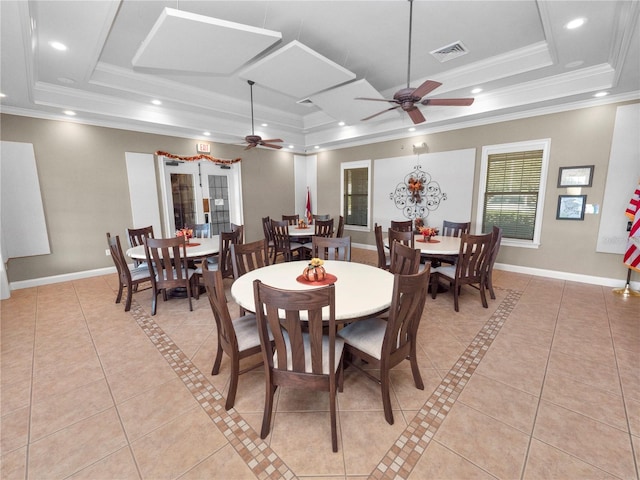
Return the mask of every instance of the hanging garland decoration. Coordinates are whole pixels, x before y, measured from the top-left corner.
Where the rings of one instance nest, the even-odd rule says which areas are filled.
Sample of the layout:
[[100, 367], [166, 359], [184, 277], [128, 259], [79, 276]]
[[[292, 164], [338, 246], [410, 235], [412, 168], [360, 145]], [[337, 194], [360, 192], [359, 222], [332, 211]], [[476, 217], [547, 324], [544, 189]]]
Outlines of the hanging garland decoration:
[[217, 164], [230, 165], [241, 161], [241, 158], [237, 158], [232, 160], [219, 159], [205, 154], [201, 154], [194, 156], [182, 156], [176, 155], [161, 151], [154, 152], [156, 156], [162, 156], [173, 159], [185, 161], [190, 161], [207, 160]]

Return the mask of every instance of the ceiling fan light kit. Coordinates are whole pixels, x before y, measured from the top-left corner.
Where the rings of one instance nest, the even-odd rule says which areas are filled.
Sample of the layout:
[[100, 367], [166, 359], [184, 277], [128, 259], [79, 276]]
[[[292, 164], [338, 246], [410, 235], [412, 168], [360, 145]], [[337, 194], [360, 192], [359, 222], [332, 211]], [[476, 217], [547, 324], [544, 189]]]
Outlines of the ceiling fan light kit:
[[410, 88], [411, 49], [412, 33], [413, 0], [408, 0], [410, 5], [409, 26], [408, 60], [407, 73], [407, 86], [394, 94], [393, 99], [381, 99], [358, 97], [355, 99], [360, 100], [383, 101], [396, 104], [396, 105], [362, 119], [364, 121], [371, 119], [389, 111], [400, 108], [408, 114], [414, 124], [418, 124], [422, 123], [426, 120], [423, 114], [415, 104], [439, 106], [469, 106], [474, 102], [474, 98], [442, 99], [423, 99], [423, 97], [442, 85], [440, 82], [429, 80], [424, 81], [421, 85], [416, 88]]

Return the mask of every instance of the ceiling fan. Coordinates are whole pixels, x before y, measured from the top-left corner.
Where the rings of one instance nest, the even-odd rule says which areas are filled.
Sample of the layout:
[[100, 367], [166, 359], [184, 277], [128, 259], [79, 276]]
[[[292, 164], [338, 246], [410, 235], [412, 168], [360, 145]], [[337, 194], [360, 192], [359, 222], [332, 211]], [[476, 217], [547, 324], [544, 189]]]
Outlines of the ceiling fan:
[[410, 4], [409, 33], [408, 59], [407, 78], [407, 87], [400, 90], [395, 93], [393, 99], [366, 98], [360, 97], [355, 99], [362, 100], [382, 101], [396, 104], [396, 105], [377, 113], [362, 119], [363, 122], [389, 111], [401, 108], [407, 113], [415, 125], [425, 121], [425, 117], [416, 105], [417, 102], [426, 105], [451, 106], [469, 106], [474, 102], [474, 98], [438, 99], [421, 99], [423, 97], [442, 85], [439, 81], [427, 80], [416, 88], [410, 88], [411, 49], [413, 0], [408, 0]]
[[244, 140], [248, 145], [244, 148], [247, 150], [258, 146], [262, 146], [270, 148], [281, 149], [283, 146], [274, 144], [273, 142], [282, 142], [285, 140], [279, 139], [267, 139], [263, 140], [259, 135], [255, 135], [254, 128], [254, 121], [253, 98], [253, 86], [255, 83], [254, 81], [248, 80], [248, 84], [250, 85], [251, 99], [251, 113], [252, 131], [251, 135], [247, 135]]

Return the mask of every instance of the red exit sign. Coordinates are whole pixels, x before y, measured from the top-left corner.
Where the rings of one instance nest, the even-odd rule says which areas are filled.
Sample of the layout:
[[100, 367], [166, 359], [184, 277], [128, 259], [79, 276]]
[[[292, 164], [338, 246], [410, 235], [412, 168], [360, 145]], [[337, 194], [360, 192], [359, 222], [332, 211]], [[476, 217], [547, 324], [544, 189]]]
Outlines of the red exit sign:
[[207, 154], [211, 152], [211, 148], [210, 144], [202, 143], [197, 143], [196, 147], [197, 149], [197, 153], [205, 153]]

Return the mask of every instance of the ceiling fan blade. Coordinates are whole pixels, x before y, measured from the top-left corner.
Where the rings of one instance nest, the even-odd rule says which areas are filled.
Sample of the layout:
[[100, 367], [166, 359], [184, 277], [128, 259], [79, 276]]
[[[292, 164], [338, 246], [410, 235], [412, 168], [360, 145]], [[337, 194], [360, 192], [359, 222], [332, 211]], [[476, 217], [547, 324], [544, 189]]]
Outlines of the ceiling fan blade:
[[284, 142], [284, 140], [280, 139], [263, 139], [262, 142], [272, 143], [273, 142]]
[[266, 143], [262, 142], [261, 145], [265, 147], [277, 149], [281, 149], [283, 147], [280, 145], [278, 145]]
[[394, 99], [385, 99], [373, 98], [359, 97], [354, 98], [357, 100], [380, 101], [389, 102], [396, 102], [396, 100]]
[[421, 111], [416, 107], [414, 107], [414, 108], [407, 111], [414, 124], [418, 124], [423, 122], [426, 120]]
[[396, 109], [400, 107], [400, 105], [398, 105], [393, 107], [392, 107], [379, 112], [370, 116], [361, 119], [361, 121], [365, 121], [373, 118], [377, 116], [392, 110]]
[[453, 99], [426, 99], [421, 102], [423, 105], [444, 106], [469, 106], [474, 103], [474, 98], [457, 98]]
[[421, 98], [442, 85], [441, 83], [436, 81], [431, 80], [427, 80], [413, 91], [413, 96]]
[[250, 144], [246, 146], [244, 150], [248, 150], [252, 148], [256, 147], [256, 144]]

